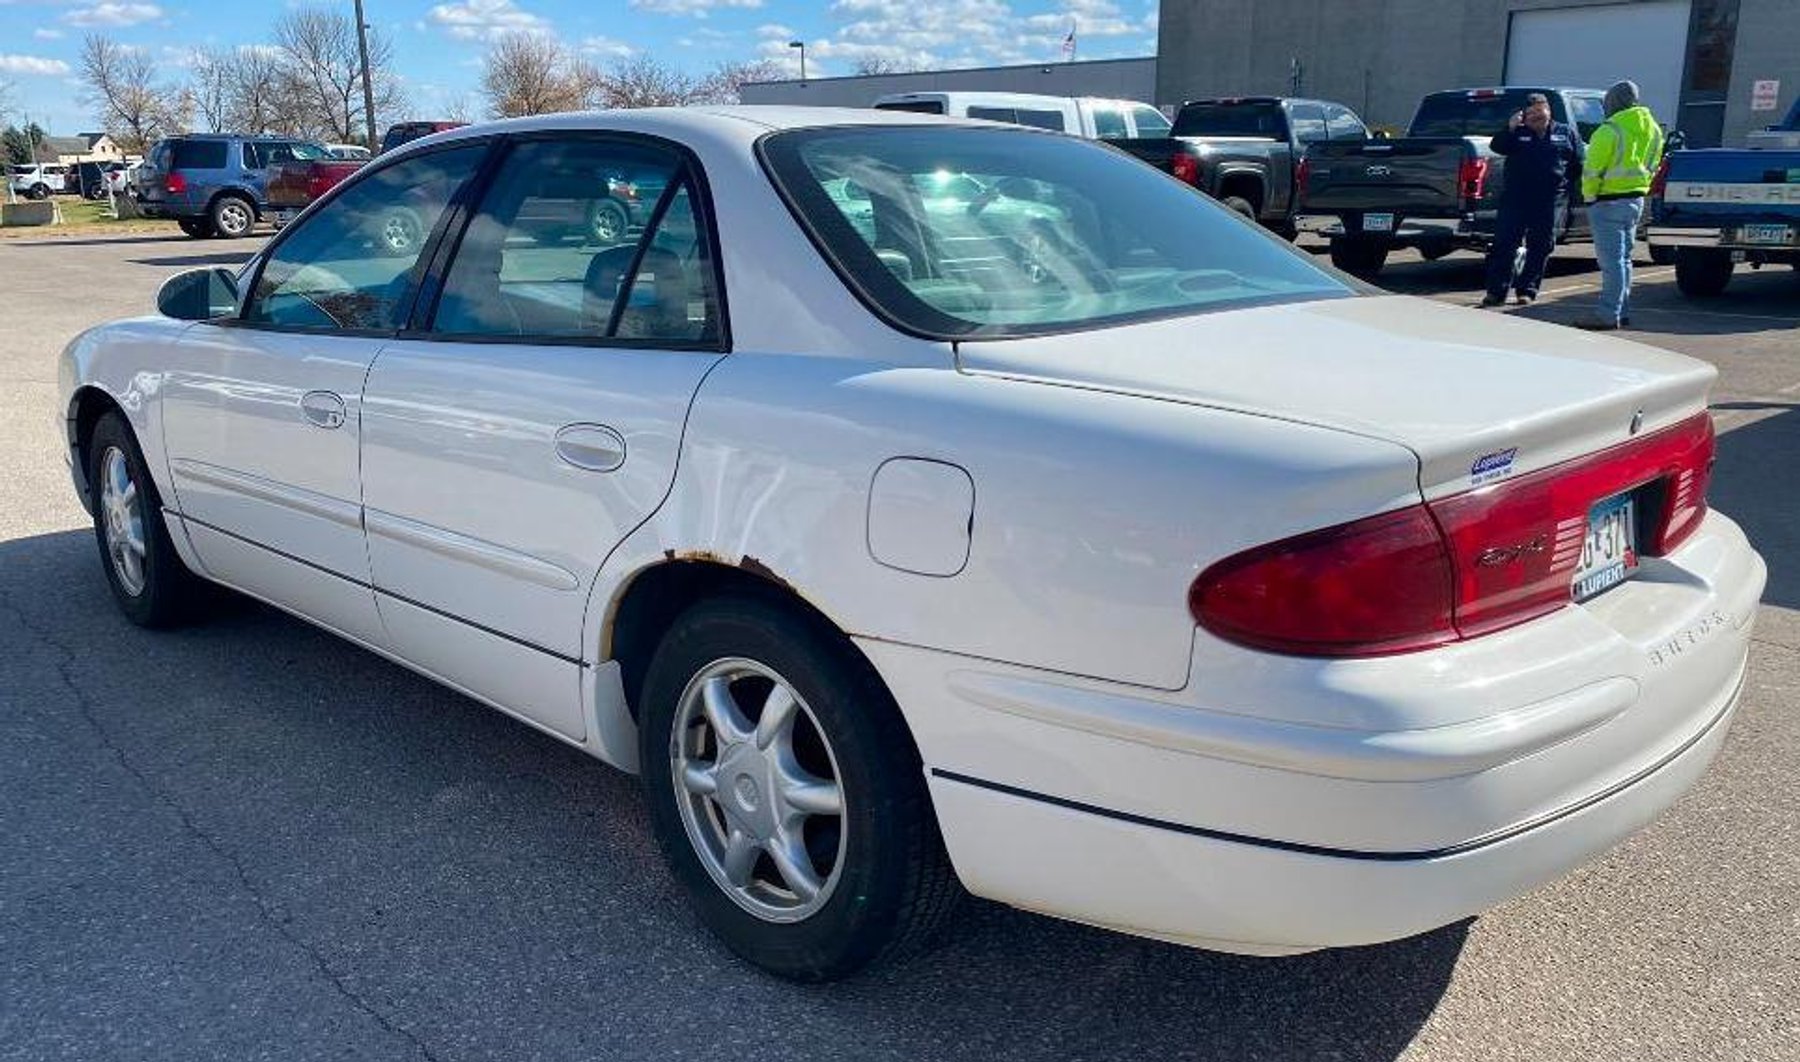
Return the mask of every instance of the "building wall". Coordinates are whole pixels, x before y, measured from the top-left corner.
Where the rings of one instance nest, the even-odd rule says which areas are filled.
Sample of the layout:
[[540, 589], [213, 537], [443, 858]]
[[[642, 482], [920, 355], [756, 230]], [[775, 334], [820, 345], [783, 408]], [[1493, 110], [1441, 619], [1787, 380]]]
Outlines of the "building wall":
[[[1344, 101], [1374, 124], [1403, 128], [1423, 94], [1440, 89], [1499, 83], [1504, 74], [1509, 16], [1514, 11], [1623, 2], [1632, 0], [1162, 0], [1155, 101], [1166, 105], [1201, 96], [1289, 93], [1291, 61], [1297, 57], [1303, 65], [1302, 94]], [[1724, 142], [1739, 145], [1746, 130], [1774, 119], [1764, 114], [1752, 123], [1749, 109], [1751, 78], [1781, 78], [1784, 103], [1800, 88], [1800, 0], [1742, 0]]]
[[1063, 96], [1090, 96], [1151, 101], [1156, 91], [1156, 58], [1136, 58], [849, 77], [752, 83], [744, 85], [739, 96], [745, 104], [765, 104], [867, 107], [880, 96], [892, 93], [926, 91], [989, 91], [1026, 92]]
[[[1732, 79], [1726, 108], [1724, 145], [1741, 147], [1748, 132], [1778, 122], [1800, 94], [1800, 3], [1795, 0], [1740, 0], [1738, 35], [1733, 58]], [[1754, 81], [1772, 79], [1781, 81], [1777, 111], [1752, 112], [1750, 108]]]

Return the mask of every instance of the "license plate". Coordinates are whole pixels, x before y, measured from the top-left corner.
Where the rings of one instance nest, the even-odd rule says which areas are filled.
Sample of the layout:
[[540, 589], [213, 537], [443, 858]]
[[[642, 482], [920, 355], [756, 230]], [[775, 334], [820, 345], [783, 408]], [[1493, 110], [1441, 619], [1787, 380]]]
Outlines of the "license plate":
[[1574, 574], [1572, 587], [1574, 600], [1587, 600], [1624, 581], [1638, 566], [1635, 531], [1635, 504], [1629, 496], [1616, 496], [1599, 502], [1590, 510], [1587, 531], [1579, 564]]
[[1751, 224], [1740, 227], [1739, 237], [1741, 242], [1752, 244], [1784, 245], [1792, 242], [1792, 231], [1789, 226], [1781, 224]]
[[1366, 232], [1392, 232], [1394, 223], [1394, 215], [1390, 213], [1370, 213], [1363, 216], [1362, 230]]

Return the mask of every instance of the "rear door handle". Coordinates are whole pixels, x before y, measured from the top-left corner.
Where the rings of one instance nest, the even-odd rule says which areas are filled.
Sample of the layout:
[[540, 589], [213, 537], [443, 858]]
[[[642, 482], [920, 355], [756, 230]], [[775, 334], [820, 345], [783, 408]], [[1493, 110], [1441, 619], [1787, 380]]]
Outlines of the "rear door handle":
[[304, 417], [314, 425], [328, 430], [341, 427], [346, 419], [346, 406], [342, 397], [332, 391], [316, 390], [308, 392], [301, 397], [299, 405]]
[[626, 445], [622, 436], [615, 430], [603, 425], [579, 423], [565, 426], [555, 434], [555, 448], [559, 459], [572, 466], [589, 471], [608, 472], [618, 469], [624, 462], [626, 455]]

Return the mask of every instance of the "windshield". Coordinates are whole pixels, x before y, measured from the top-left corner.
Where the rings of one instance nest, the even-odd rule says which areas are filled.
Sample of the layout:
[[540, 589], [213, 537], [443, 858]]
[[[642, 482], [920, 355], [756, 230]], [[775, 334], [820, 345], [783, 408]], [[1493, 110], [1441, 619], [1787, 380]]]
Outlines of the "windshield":
[[[1529, 95], [1542, 90], [1515, 89], [1477, 96], [1462, 92], [1438, 93], [1425, 97], [1408, 131], [1409, 137], [1490, 137], [1504, 130], [1510, 117], [1525, 108]], [[1566, 121], [1560, 98], [1551, 94], [1550, 98], [1553, 120], [1560, 122]]]
[[1197, 192], [1124, 154], [1085, 140], [1025, 131], [887, 126], [802, 130], [773, 134], [761, 147], [772, 175], [799, 217], [848, 283], [879, 313], [907, 331], [942, 338], [994, 337], [1074, 330], [1101, 324], [1274, 302], [1351, 295], [1354, 289], [1295, 250]]
[[1279, 103], [1271, 101], [1252, 103], [1194, 103], [1183, 106], [1177, 114], [1172, 135], [1178, 137], [1235, 136], [1286, 139], [1286, 125]]

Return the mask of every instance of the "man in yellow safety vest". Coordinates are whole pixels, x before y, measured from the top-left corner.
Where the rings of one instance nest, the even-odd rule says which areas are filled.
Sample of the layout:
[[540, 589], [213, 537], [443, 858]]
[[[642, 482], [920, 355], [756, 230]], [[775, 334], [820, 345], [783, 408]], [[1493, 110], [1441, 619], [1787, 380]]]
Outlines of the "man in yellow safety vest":
[[1651, 111], [1639, 102], [1639, 88], [1627, 79], [1614, 84], [1604, 96], [1607, 120], [1596, 129], [1586, 148], [1586, 164], [1582, 178], [1582, 195], [1589, 203], [1589, 217], [1602, 283], [1596, 316], [1576, 322], [1578, 327], [1594, 330], [1610, 330], [1629, 324], [1629, 300], [1632, 248], [1648, 192], [1662, 156], [1665, 136]]

